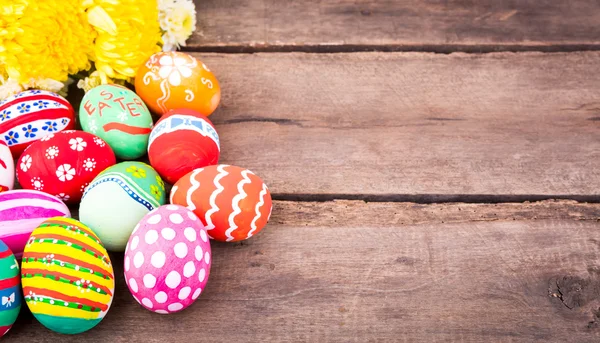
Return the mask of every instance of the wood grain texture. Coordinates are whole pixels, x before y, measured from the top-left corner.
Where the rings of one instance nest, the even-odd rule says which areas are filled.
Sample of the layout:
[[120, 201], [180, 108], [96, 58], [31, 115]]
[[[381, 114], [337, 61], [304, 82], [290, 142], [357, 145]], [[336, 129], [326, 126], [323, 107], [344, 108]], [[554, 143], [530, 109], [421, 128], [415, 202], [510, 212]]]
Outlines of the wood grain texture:
[[484, 0], [475, 1], [469, 0], [332, 0], [328, 1], [314, 0], [298, 1], [264, 0], [197, 0], [198, 29], [188, 42], [188, 49], [213, 49], [220, 47], [233, 51], [288, 50], [319, 50], [324, 47], [347, 49], [425, 50], [442, 51], [451, 50], [488, 51], [507, 49], [546, 49], [554, 45], [581, 47], [600, 45], [600, 4], [593, 0], [574, 0], [570, 1], [536, 0], [510, 1]]
[[[438, 205], [418, 206], [391, 203], [333, 202], [307, 204], [277, 201], [272, 223], [260, 234], [245, 242], [234, 244], [213, 244], [213, 267], [207, 289], [194, 305], [181, 313], [167, 316], [150, 313], [139, 306], [128, 293], [122, 275], [122, 255], [111, 255], [117, 270], [117, 291], [113, 306], [106, 318], [97, 328], [79, 336], [60, 336], [47, 331], [29, 315], [24, 314], [3, 341], [67, 342], [71, 341], [102, 342], [264, 342], [385, 342], [389, 341], [520, 342], [597, 342], [600, 338], [600, 245], [597, 220], [579, 220], [581, 212], [586, 217], [599, 215], [600, 205], [547, 203], [525, 205], [483, 205], [461, 204], [475, 212], [486, 213], [493, 209], [503, 219], [494, 221], [440, 223], [433, 214], [431, 220], [418, 224], [402, 225], [391, 219], [392, 213], [405, 212], [410, 218], [440, 211], [442, 218], [453, 211]], [[531, 211], [547, 219], [523, 220]], [[317, 224], [327, 213], [331, 218]], [[562, 213], [558, 217], [552, 208]]]
[[220, 80], [223, 91], [221, 107], [209, 118], [215, 123], [221, 138], [221, 162], [249, 168], [264, 179], [276, 197], [296, 199], [304, 194], [331, 197], [379, 196], [392, 201], [412, 201], [416, 198], [435, 201], [465, 201], [463, 197], [474, 196], [474, 202], [491, 195], [504, 195], [511, 201], [523, 201], [519, 196], [566, 197], [587, 196], [595, 201], [599, 200], [600, 178], [600, 52], [578, 53], [499, 53], [480, 55], [458, 53], [447, 55], [419, 53], [363, 53], [341, 54], [268, 53], [250, 54], [194, 54], [211, 68]]

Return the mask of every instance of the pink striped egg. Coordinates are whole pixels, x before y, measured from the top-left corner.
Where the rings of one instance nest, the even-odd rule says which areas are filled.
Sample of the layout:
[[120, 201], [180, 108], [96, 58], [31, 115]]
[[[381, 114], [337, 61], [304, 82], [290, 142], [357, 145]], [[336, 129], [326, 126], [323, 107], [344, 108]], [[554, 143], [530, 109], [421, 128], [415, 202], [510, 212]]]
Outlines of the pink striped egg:
[[0, 139], [3, 139], [9, 146], [14, 158], [18, 158], [25, 148], [33, 142], [38, 140], [50, 134], [60, 131], [73, 129], [75, 114], [73, 108], [66, 99], [55, 93], [41, 90], [27, 90], [19, 93], [11, 97], [0, 103]]
[[124, 271], [125, 279], [131, 293], [138, 303], [148, 310], [161, 314], [178, 312], [188, 307], [198, 298], [205, 287], [209, 276], [211, 264], [211, 249], [209, 239], [204, 226], [198, 217], [191, 211], [182, 206], [174, 205], [164, 205], [148, 213], [135, 228], [126, 246], [125, 255]]
[[10, 150], [8, 146], [4, 141], [0, 139], [0, 192], [6, 191], [12, 189], [14, 186], [15, 173], [14, 162]]
[[36, 229], [46, 219], [59, 216], [64, 217], [70, 217], [70, 212], [68, 208], [62, 201], [55, 197], [39, 191], [31, 190], [14, 190], [0, 193], [0, 238], [13, 252], [17, 258], [21, 257], [23, 250], [32, 231]]

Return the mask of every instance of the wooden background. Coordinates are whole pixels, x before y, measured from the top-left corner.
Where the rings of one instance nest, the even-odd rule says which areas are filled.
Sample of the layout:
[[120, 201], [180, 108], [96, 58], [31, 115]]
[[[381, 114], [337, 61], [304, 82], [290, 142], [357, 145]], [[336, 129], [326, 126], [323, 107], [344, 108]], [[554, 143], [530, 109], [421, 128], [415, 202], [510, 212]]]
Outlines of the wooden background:
[[250, 168], [268, 183], [275, 199], [272, 221], [262, 233], [245, 242], [233, 244], [213, 243], [213, 265], [207, 289], [195, 304], [181, 313], [165, 316], [145, 311], [131, 297], [122, 278], [122, 254], [112, 254], [119, 283], [111, 311], [97, 328], [76, 337], [61, 336], [45, 329], [25, 310], [5, 340], [37, 342], [365, 342], [600, 342], [600, 24], [600, 2], [593, 0], [448, 0], [287, 0], [201, 0], [197, 1], [198, 29], [185, 48], [213, 69], [223, 88], [222, 104], [212, 117], [222, 141], [222, 162]]

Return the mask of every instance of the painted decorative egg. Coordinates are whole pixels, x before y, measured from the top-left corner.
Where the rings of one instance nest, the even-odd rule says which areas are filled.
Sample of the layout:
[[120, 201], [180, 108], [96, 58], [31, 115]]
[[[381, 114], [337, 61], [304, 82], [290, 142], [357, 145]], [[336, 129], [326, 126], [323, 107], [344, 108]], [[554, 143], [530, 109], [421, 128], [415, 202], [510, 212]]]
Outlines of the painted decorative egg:
[[152, 117], [148, 109], [139, 96], [127, 88], [117, 85], [99, 85], [86, 93], [81, 103], [79, 114], [80, 123], [84, 131], [97, 135], [109, 144], [118, 158], [127, 160], [139, 158], [146, 153], [149, 135], [153, 125]]
[[24, 297], [29, 309], [38, 321], [52, 331], [64, 334], [77, 334], [93, 328], [104, 318], [112, 303], [115, 285], [114, 272], [109, 256], [99, 239], [88, 227], [73, 219], [57, 217], [45, 221], [33, 231], [24, 251], [21, 272]]
[[15, 171], [14, 166], [14, 161], [10, 150], [8, 146], [4, 141], [0, 139], [0, 192], [6, 191], [12, 189], [14, 186]]
[[81, 202], [79, 211], [80, 220], [94, 230], [109, 251], [123, 252], [127, 242], [135, 226], [148, 212], [166, 203], [164, 182], [152, 167], [142, 162], [123, 162], [105, 170], [97, 176], [87, 188]]
[[24, 149], [33, 142], [50, 134], [64, 130], [72, 130], [75, 126], [75, 115], [74, 110], [67, 100], [56, 93], [40, 90], [27, 90], [19, 93], [11, 97], [0, 103], [0, 138], [4, 139], [9, 146], [14, 158], [18, 158]]
[[192, 109], [206, 116], [212, 114], [220, 103], [221, 93], [219, 83], [211, 71], [201, 62], [189, 54], [170, 51], [172, 52], [163, 52], [152, 55], [148, 61], [138, 69], [135, 81], [135, 90], [155, 114], [162, 115], [173, 109], [184, 108]]
[[39, 191], [22, 189], [0, 193], [0, 240], [7, 244], [14, 253], [17, 258], [21, 258], [22, 253], [31, 233], [35, 229], [46, 219], [54, 217], [71, 217], [68, 207], [62, 201], [55, 197]]
[[172, 187], [170, 203], [187, 207], [200, 217], [210, 237], [216, 240], [227, 242], [245, 240], [262, 230], [270, 218], [272, 207], [272, 202], [270, 192], [263, 181], [249, 170], [234, 166], [218, 165], [195, 170], [182, 178]]
[[103, 170], [116, 163], [115, 155], [109, 146], [100, 138], [87, 132], [69, 130], [47, 136], [29, 146], [23, 153], [17, 163], [17, 177], [19, 182], [24, 189], [34, 189], [57, 196], [67, 204], [77, 203], [81, 198], [85, 187]]
[[185, 109], [171, 110], [159, 120], [151, 133], [148, 148], [148, 155], [150, 163], [162, 177], [172, 184], [176, 182], [182, 177], [195, 169], [217, 164], [220, 153], [219, 137], [213, 125], [206, 117], [195, 111]]
[[19, 265], [15, 257], [12, 252], [6, 244], [0, 241], [0, 327], [0, 337], [4, 336], [12, 326], [16, 320], [20, 311], [22, 298], [21, 291], [21, 282], [19, 270]]
[[211, 249], [208, 236], [202, 223], [193, 212], [181, 206], [173, 205], [164, 205], [147, 214], [135, 228], [128, 242], [125, 254], [124, 274], [126, 282], [133, 297], [145, 308], [156, 313], [165, 314], [181, 311], [191, 305], [200, 295], [204, 289], [209, 277], [211, 262]]

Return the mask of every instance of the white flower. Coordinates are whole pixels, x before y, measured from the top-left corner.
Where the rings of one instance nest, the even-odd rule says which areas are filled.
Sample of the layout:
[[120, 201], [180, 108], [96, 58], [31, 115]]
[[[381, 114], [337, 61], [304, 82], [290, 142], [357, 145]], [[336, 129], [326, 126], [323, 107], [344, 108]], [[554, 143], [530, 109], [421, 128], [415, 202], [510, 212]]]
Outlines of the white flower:
[[15, 95], [23, 90], [22, 86], [17, 81], [10, 78], [6, 80], [0, 76], [0, 100], [4, 100], [14, 95]]
[[53, 147], [49, 147], [46, 151], [46, 157], [49, 159], [54, 159], [57, 155], [58, 157], [59, 150], [57, 146], [51, 146]]
[[80, 189], [80, 190], [83, 194], [85, 192], [85, 188], [90, 184], [88, 183], [86, 183], [82, 185]]
[[89, 132], [95, 134], [97, 130], [97, 126], [96, 121], [95, 119], [91, 119], [89, 122]]
[[56, 174], [59, 179], [59, 180], [64, 182], [70, 180], [72, 180], [76, 173], [75, 169], [70, 166], [72, 165], [68, 164], [62, 164], [64, 165], [60, 165], [57, 169]]
[[83, 165], [85, 170], [87, 171], [91, 171], [95, 168], [96, 164], [96, 161], [92, 158], [86, 158], [88, 159], [84, 160], [84, 164]]
[[78, 138], [73, 138], [69, 140], [69, 142], [71, 149], [78, 151], [83, 151], [87, 144], [81, 137], [76, 137]]
[[64, 193], [61, 193], [55, 196], [57, 197], [64, 201], [68, 201], [70, 198], [70, 196]]
[[124, 112], [122, 112], [118, 115], [118, 119], [122, 122], [126, 121], [128, 116], [126, 112], [122, 111]]
[[24, 155], [22, 159], [20, 165], [20, 167], [23, 172], [27, 172], [31, 166], [32, 164], [32, 157], [29, 155]]
[[172, 51], [181, 46], [185, 46], [185, 42], [196, 29], [196, 10], [193, 0], [158, 0], [159, 17], [159, 21], [163, 34], [162, 38], [163, 42], [163, 51]]
[[184, 78], [191, 77], [192, 71], [189, 67], [185, 58], [177, 56], [174, 57], [170, 55], [165, 55], [160, 58], [159, 62], [161, 66], [158, 73], [160, 77], [164, 79], [168, 78], [169, 83], [173, 86], [179, 86], [181, 83], [182, 75]]
[[94, 137], [93, 140], [98, 146], [103, 147], [107, 144], [101, 139], [97, 137]]
[[43, 190], [43, 186], [44, 186], [43, 182], [39, 177], [35, 177], [31, 179], [32, 183], [32, 186], [37, 190]]
[[65, 88], [65, 83], [48, 78], [40, 78], [34, 79], [32, 78], [27, 84], [23, 84], [25, 89], [38, 89], [45, 90], [57, 93], [62, 92]]

